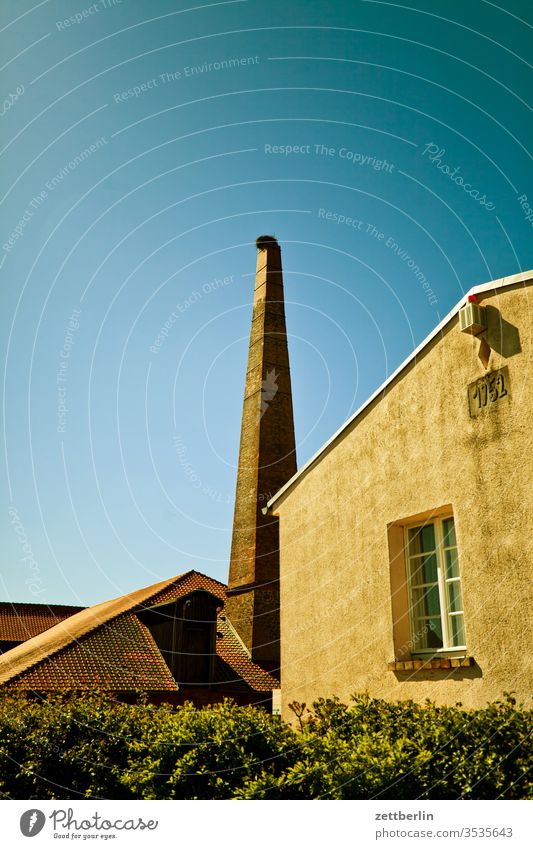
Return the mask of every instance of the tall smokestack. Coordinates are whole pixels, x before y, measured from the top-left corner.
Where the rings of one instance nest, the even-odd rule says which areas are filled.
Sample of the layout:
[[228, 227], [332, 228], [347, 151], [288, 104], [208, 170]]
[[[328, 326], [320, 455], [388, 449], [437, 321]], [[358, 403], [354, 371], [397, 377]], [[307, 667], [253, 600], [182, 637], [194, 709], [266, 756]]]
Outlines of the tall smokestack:
[[279, 668], [279, 527], [277, 518], [261, 513], [267, 502], [296, 472], [296, 454], [280, 248], [273, 236], [260, 236], [256, 243], [258, 250], [252, 322], [244, 398], [227, 602], [228, 617], [252, 655], [253, 660], [272, 669]]

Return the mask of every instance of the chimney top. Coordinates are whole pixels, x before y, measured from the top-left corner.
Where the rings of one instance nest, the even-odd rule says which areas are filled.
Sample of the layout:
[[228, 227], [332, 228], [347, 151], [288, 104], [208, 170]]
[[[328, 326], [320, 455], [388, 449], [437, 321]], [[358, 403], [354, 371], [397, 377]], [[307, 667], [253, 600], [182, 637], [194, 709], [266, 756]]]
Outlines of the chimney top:
[[277, 241], [275, 237], [271, 235], [260, 235], [256, 241], [256, 245], [258, 249], [264, 249], [271, 245], [278, 245]]

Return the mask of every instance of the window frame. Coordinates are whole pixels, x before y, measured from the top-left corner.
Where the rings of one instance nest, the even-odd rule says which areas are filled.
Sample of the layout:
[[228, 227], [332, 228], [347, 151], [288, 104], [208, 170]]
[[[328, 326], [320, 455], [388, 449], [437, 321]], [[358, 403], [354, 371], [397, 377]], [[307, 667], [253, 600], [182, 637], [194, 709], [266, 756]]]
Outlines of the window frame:
[[[413, 520], [403, 525], [404, 542], [405, 576], [407, 586], [409, 626], [412, 645], [411, 655], [425, 657], [466, 651], [466, 633], [464, 617], [464, 606], [458, 611], [451, 612], [450, 607], [450, 594], [448, 588], [448, 583], [458, 583], [461, 594], [461, 601], [463, 606], [461, 580], [458, 551], [457, 531], [453, 512], [448, 512], [441, 515], [433, 515], [424, 519]], [[438, 589], [440, 617], [443, 639], [443, 646], [439, 648], [415, 648], [416, 642], [413, 589], [411, 560], [418, 555], [410, 555], [409, 538], [409, 529], [426, 527], [430, 525], [434, 527], [437, 580], [436, 585]], [[451, 637], [450, 616], [462, 615], [464, 644], [454, 645], [450, 643]], [[451, 578], [446, 578], [445, 549], [456, 549], [457, 553], [458, 575]], [[453, 519], [456, 542], [455, 546], [444, 546], [444, 522]]]

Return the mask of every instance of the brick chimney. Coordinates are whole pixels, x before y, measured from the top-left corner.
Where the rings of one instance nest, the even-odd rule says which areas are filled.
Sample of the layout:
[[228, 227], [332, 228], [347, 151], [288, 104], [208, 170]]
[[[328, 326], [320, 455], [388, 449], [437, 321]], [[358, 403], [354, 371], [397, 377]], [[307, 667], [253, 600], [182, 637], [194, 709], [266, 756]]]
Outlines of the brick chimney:
[[252, 322], [244, 398], [228, 590], [227, 615], [255, 661], [271, 669], [279, 668], [279, 526], [277, 517], [263, 515], [262, 509], [270, 498], [296, 473], [296, 454], [280, 248], [273, 236], [260, 236], [256, 242], [258, 251]]

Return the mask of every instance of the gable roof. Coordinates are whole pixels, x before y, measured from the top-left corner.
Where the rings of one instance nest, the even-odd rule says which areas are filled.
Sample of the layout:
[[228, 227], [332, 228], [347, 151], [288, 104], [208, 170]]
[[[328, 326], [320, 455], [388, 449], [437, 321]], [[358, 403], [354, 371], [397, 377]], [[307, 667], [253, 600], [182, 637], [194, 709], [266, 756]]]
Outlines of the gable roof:
[[0, 656], [0, 685], [31, 691], [99, 688], [116, 691], [177, 691], [177, 685], [149, 629], [136, 614], [149, 607], [175, 600], [197, 590], [205, 590], [220, 599], [222, 609], [218, 617], [214, 683], [232, 690], [251, 688], [257, 691], [269, 691], [280, 685], [274, 677], [252, 661], [223, 611], [227, 587], [214, 579], [194, 571], [189, 572], [89, 608], [77, 610], [72, 616]]
[[277, 501], [291, 489], [297, 482], [327, 451], [371, 404], [377, 398], [384, 393], [385, 389], [416, 359], [456, 316], [471, 295], [480, 295], [485, 293], [494, 292], [518, 285], [533, 285], [533, 270], [530, 270], [475, 286], [468, 291], [455, 306], [399, 366], [372, 394], [363, 404], [285, 484], [274, 495], [268, 502], [263, 512], [269, 511]]
[[166, 691], [177, 691], [177, 686], [149, 630], [134, 614], [124, 613], [80, 639], [76, 640], [53, 655], [46, 657], [9, 681], [8, 685], [26, 691], [40, 692], [57, 690], [100, 689], [117, 692], [149, 690]]
[[[218, 582], [194, 572], [188, 572], [121, 596], [81, 610], [50, 628], [0, 656], [0, 685], [20, 675], [30, 668], [54, 655], [66, 647], [79, 642], [82, 638], [121, 615], [138, 607], [143, 607], [149, 602], [153, 603], [164, 600], [164, 594], [173, 586], [181, 582], [185, 594], [198, 584], [202, 585], [207, 581], [210, 586], [215, 585], [221, 598], [225, 598], [224, 586]], [[203, 580], [194, 580], [195, 577]]]

